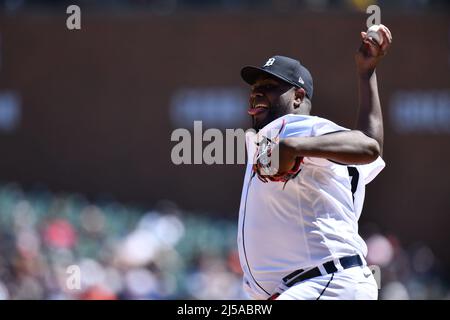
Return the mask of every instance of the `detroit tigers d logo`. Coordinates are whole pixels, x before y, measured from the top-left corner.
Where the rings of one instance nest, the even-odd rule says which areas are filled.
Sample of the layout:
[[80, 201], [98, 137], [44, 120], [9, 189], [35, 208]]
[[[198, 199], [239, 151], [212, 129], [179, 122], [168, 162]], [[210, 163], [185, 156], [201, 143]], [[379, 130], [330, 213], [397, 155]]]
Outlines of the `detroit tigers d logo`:
[[266, 63], [265, 63], [263, 67], [267, 67], [273, 65], [274, 61], [275, 63], [275, 58], [272, 58], [268, 59]]

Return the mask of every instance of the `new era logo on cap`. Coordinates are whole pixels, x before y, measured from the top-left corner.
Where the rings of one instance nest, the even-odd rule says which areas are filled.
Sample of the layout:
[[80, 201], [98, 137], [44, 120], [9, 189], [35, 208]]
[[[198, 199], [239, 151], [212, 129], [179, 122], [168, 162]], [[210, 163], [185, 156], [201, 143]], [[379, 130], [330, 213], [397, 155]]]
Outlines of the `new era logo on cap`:
[[246, 66], [241, 71], [241, 76], [247, 83], [252, 84], [260, 77], [265, 74], [274, 76], [295, 86], [304, 88], [305, 91], [308, 98], [311, 99], [313, 94], [313, 81], [310, 72], [297, 60], [288, 57], [276, 55], [268, 59], [262, 67]]

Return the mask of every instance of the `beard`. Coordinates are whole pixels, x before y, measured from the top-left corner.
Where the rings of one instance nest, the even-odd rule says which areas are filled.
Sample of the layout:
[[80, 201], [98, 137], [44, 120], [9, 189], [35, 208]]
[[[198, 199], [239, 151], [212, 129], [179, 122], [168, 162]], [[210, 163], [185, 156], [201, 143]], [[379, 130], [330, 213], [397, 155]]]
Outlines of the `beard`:
[[252, 116], [252, 128], [257, 131], [258, 131], [274, 120], [287, 114], [287, 112], [284, 112], [284, 107], [283, 109], [280, 105], [276, 104], [277, 105], [270, 105], [268, 110], [265, 114], [264, 117]]

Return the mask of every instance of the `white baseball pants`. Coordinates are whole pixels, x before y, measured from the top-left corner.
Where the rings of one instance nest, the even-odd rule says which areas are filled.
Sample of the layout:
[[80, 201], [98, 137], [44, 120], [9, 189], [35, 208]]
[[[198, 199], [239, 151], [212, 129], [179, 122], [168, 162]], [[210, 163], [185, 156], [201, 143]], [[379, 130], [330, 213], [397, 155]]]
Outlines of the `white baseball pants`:
[[378, 287], [370, 269], [366, 266], [357, 266], [330, 274], [312, 278], [296, 284], [280, 294], [275, 300], [378, 300]]

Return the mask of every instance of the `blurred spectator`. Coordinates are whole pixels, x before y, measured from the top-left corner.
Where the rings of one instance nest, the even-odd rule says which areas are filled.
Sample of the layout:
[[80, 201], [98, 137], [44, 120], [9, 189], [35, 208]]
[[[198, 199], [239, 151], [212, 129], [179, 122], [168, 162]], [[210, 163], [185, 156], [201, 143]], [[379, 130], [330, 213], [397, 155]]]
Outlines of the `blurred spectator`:
[[[0, 294], [0, 299], [180, 299], [184, 298], [211, 299], [234, 299], [242, 297], [240, 285], [240, 268], [234, 252], [235, 238], [234, 221], [214, 221], [180, 211], [171, 201], [161, 201], [153, 211], [145, 211], [113, 202], [91, 203], [79, 195], [56, 195], [44, 190], [25, 193], [17, 185], [0, 186]], [[74, 265], [80, 268], [80, 288], [68, 288], [67, 281], [69, 276], [68, 267]]]
[[[96, 203], [89, 202], [83, 196], [62, 194], [57, 195], [45, 190], [24, 192], [16, 184], [0, 186], [0, 299], [208, 299], [246, 299], [241, 288], [241, 271], [236, 249], [236, 221], [215, 219], [182, 211], [171, 201], [162, 201], [150, 212], [111, 201]], [[450, 290], [437, 260], [430, 248], [419, 242], [406, 250], [394, 235], [385, 235], [377, 231], [370, 234], [366, 239], [368, 250], [367, 262], [371, 265], [378, 265], [381, 269], [381, 284], [380, 299], [450, 299]], [[75, 265], [80, 269], [80, 288], [68, 287], [68, 267]]]

